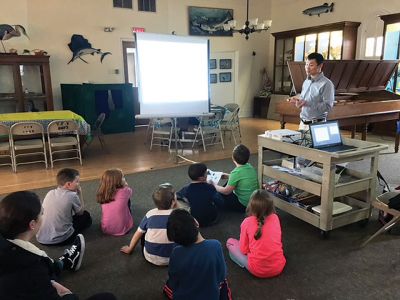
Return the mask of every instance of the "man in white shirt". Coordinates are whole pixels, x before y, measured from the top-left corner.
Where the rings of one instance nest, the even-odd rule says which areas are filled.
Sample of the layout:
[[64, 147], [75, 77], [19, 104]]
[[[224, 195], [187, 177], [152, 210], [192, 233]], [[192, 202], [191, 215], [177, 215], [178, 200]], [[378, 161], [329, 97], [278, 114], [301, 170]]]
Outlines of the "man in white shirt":
[[295, 106], [301, 109], [299, 130], [308, 130], [308, 126], [310, 123], [326, 121], [327, 116], [329, 111], [332, 109], [334, 102], [335, 89], [333, 83], [323, 74], [322, 70], [324, 58], [320, 53], [312, 53], [308, 55], [305, 66], [307, 77], [303, 84], [301, 94], [292, 97], [286, 100], [296, 105]]

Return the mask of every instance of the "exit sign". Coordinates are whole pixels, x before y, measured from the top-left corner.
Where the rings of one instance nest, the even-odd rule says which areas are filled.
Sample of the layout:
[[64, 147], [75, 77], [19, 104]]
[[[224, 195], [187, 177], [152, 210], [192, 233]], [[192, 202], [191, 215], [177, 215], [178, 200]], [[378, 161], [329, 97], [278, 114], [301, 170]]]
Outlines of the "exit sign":
[[132, 27], [132, 32], [145, 32], [145, 28], [139, 27]]

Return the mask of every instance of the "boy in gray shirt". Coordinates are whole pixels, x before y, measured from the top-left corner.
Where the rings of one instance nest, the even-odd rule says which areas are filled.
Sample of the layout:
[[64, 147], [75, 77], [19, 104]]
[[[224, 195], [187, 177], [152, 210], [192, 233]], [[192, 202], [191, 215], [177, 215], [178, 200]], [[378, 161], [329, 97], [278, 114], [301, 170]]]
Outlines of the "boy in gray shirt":
[[37, 239], [39, 243], [47, 245], [64, 245], [69, 244], [74, 241], [76, 236], [92, 224], [92, 220], [90, 214], [85, 210], [81, 192], [79, 172], [75, 169], [65, 168], [58, 172], [57, 177], [58, 188], [49, 191], [43, 201], [43, 219], [41, 227], [37, 234]]

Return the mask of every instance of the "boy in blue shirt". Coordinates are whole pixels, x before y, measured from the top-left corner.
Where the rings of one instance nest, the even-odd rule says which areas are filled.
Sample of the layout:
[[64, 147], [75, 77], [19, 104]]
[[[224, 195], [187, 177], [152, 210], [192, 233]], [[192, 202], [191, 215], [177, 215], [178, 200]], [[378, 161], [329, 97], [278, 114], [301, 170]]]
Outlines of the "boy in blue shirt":
[[131, 254], [140, 240], [142, 246], [143, 254], [146, 260], [151, 263], [158, 266], [164, 266], [168, 265], [170, 255], [174, 246], [174, 243], [169, 241], [166, 234], [166, 229], [168, 218], [172, 211], [176, 206], [176, 195], [175, 190], [172, 185], [168, 183], [164, 183], [159, 185], [157, 189], [153, 193], [152, 197], [156, 208], [152, 209], [146, 213], [133, 236], [129, 245], [123, 246], [120, 250], [122, 253]]
[[165, 295], [170, 299], [178, 300], [197, 299], [202, 300], [206, 299], [210, 300], [231, 299], [231, 293], [227, 283], [226, 276], [227, 269], [220, 242], [216, 240], [208, 240], [203, 238], [199, 232], [197, 221], [186, 210], [180, 209], [175, 209], [170, 216], [167, 225], [167, 233], [168, 239], [178, 244], [173, 250], [171, 255], [168, 274], [169, 278], [163, 289]]
[[188, 167], [188, 174], [191, 180], [191, 183], [181, 189], [177, 194], [179, 198], [185, 198], [189, 201], [191, 214], [198, 222], [201, 227], [211, 225], [216, 223], [218, 219], [218, 209], [223, 207], [224, 201], [221, 195], [216, 190], [212, 184], [207, 183], [207, 166], [202, 163], [194, 163]]

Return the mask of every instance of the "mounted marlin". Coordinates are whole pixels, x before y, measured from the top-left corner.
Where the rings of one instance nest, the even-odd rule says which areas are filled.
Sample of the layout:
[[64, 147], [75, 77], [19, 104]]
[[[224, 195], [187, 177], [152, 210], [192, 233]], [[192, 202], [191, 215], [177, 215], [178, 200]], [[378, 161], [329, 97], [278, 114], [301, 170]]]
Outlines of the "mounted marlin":
[[330, 5], [327, 3], [325, 3], [322, 5], [309, 8], [303, 11], [303, 14], [311, 16], [316, 15], [320, 16], [320, 14], [325, 13], [332, 12], [333, 10], [334, 5], [333, 1]]
[[89, 54], [91, 55], [98, 54], [102, 55], [100, 59], [101, 63], [106, 55], [111, 54], [110, 52], [102, 52], [101, 49], [97, 49], [93, 48], [91, 44], [81, 35], [74, 34], [71, 38], [71, 42], [68, 45], [73, 54], [73, 56], [69, 62], [68, 63], [68, 64], [74, 61], [79, 58], [81, 60], [86, 63], [89, 63], [83, 59], [82, 56], [85, 55]]

